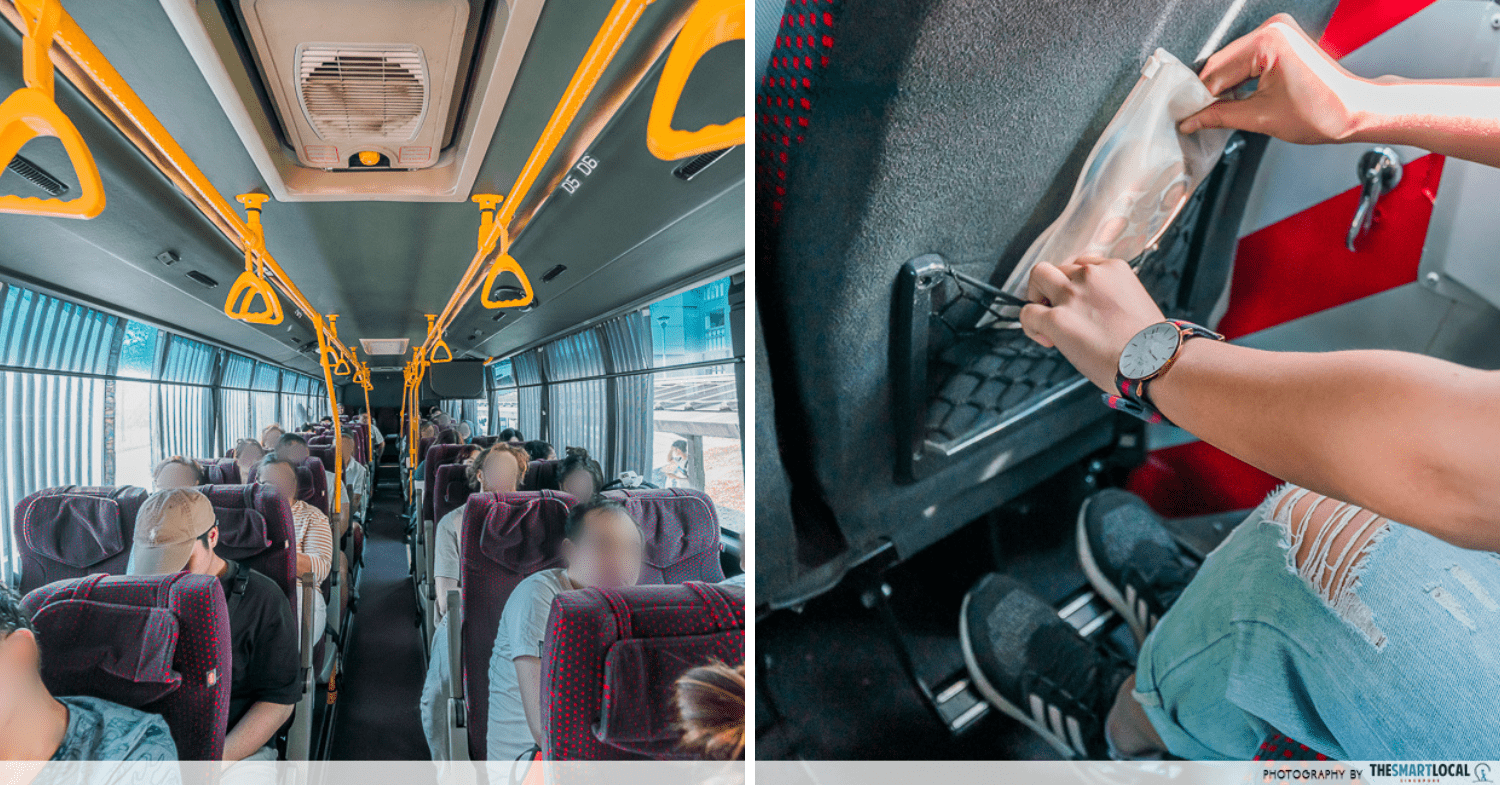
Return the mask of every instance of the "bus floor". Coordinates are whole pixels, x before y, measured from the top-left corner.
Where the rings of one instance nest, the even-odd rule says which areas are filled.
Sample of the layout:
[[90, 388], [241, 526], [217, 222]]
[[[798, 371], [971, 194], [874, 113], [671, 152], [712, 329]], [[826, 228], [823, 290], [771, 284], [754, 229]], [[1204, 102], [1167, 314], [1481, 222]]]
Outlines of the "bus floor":
[[369, 507], [363, 569], [358, 582], [359, 603], [340, 677], [338, 705], [329, 760], [428, 760], [430, 755], [420, 721], [419, 702], [425, 671], [422, 644], [403, 531], [399, 468], [393, 464], [379, 466], [376, 477], [377, 486]]

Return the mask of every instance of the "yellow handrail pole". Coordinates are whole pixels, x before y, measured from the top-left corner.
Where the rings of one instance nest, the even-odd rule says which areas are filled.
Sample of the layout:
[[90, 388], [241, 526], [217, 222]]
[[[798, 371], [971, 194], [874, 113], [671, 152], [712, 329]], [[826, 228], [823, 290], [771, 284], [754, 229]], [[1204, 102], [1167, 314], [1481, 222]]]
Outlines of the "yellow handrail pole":
[[339, 415], [340, 411], [332, 366], [328, 360], [330, 353], [321, 328], [316, 331], [319, 337], [320, 363], [323, 369], [331, 407], [331, 411], [336, 432], [334, 441], [335, 457], [335, 490], [330, 511], [336, 513], [343, 510], [343, 474], [344, 458], [342, 444], [343, 427]]
[[366, 422], [367, 442], [367, 454], [378, 470], [379, 462], [374, 452], [373, 430], [375, 426], [369, 395], [372, 385], [368, 363], [361, 363], [360, 370], [362, 374], [361, 382], [366, 406], [365, 411], [368, 422]]
[[[73, 84], [170, 180], [243, 252], [251, 240], [250, 229], [236, 211], [211, 183], [145, 104], [64, 9], [49, 53], [55, 67]], [[326, 327], [321, 317], [270, 254], [266, 253], [259, 258], [275, 284], [313, 323], [322, 340], [334, 337], [322, 335]], [[13, 0], [0, 0], [0, 15], [24, 33], [25, 23]], [[335, 339], [332, 343], [335, 349], [351, 361], [358, 361], [357, 355]]]
[[424, 352], [431, 349], [437, 336], [442, 336], [463, 306], [474, 294], [482, 280], [480, 275], [498, 254], [508, 249], [495, 247], [525, 197], [571, 124], [586, 99], [651, 0], [616, 0], [578, 67], [488, 231], [479, 237], [480, 248], [460, 280], [460, 284], [439, 315], [436, 330], [430, 333], [423, 345]]

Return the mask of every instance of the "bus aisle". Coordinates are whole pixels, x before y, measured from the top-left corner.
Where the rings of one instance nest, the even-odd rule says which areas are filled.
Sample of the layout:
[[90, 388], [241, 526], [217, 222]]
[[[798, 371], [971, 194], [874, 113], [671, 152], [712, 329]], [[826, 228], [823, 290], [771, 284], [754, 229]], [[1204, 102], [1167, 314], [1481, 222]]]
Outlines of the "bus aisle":
[[361, 619], [354, 624], [345, 654], [345, 670], [340, 676], [339, 704], [329, 760], [422, 760], [430, 757], [420, 722], [418, 706], [425, 667], [403, 531], [404, 523], [401, 514], [400, 471], [396, 464], [384, 464], [377, 469], [375, 494], [371, 501], [364, 553], [364, 565], [358, 584]]

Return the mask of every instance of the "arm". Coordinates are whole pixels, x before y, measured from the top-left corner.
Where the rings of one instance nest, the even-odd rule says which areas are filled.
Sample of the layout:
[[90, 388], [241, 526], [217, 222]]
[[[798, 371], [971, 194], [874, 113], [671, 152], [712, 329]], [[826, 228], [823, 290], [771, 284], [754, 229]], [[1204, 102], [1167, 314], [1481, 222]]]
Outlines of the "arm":
[[247, 712], [225, 738], [224, 761], [241, 761], [267, 744], [278, 730], [292, 714], [293, 706], [267, 702], [256, 702]]
[[545, 749], [544, 740], [546, 730], [542, 727], [541, 712], [541, 661], [539, 657], [531, 656], [522, 656], [514, 659], [523, 706], [530, 731], [537, 745]]
[[459, 581], [455, 579], [441, 576], [434, 576], [434, 587], [436, 592], [435, 603], [438, 620], [447, 615], [447, 605], [448, 591], [459, 588]]
[[[1500, 372], [1483, 372], [1421, 355], [1382, 351], [1311, 353], [1266, 352], [1207, 340], [1186, 341], [1176, 363], [1150, 385], [1148, 395], [1165, 416], [1203, 440], [1275, 476], [1420, 529], [1462, 547], [1493, 550], [1500, 546], [1500, 472], [1495, 471], [1500, 432]], [[1045, 263], [1032, 270], [1030, 304], [1021, 311], [1024, 328], [1037, 342], [1056, 347], [1099, 387], [1111, 393], [1118, 356], [1134, 333], [1163, 317], [1127, 264], [1117, 260], [1082, 259], [1059, 268]]]
[[1385, 77], [1367, 80], [1351, 74], [1319, 48], [1289, 15], [1277, 14], [1253, 32], [1233, 42], [1209, 58], [1200, 75], [1210, 92], [1217, 96], [1250, 79], [1258, 79], [1256, 92], [1242, 100], [1223, 99], [1184, 120], [1179, 128], [1186, 134], [1205, 127], [1226, 127], [1268, 134], [1287, 141], [1305, 144], [1352, 142], [1412, 145], [1440, 154], [1500, 167], [1500, 79], [1428, 81]]

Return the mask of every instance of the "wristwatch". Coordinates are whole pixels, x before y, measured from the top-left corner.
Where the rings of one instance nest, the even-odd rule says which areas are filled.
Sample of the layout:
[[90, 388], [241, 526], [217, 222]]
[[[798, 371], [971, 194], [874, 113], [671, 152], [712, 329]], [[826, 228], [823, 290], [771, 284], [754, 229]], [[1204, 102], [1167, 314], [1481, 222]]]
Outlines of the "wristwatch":
[[1183, 345], [1189, 338], [1202, 337], [1223, 342], [1224, 336], [1206, 328], [1183, 320], [1166, 320], [1148, 326], [1132, 337], [1123, 350], [1119, 359], [1115, 383], [1119, 395], [1103, 395], [1105, 403], [1113, 409], [1131, 414], [1149, 423], [1171, 424], [1150, 401], [1147, 392], [1149, 383], [1164, 374], [1175, 362]]

